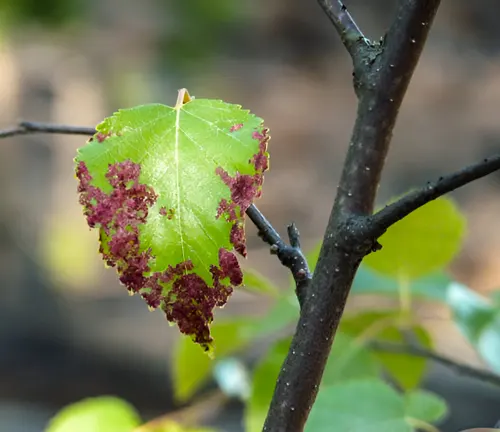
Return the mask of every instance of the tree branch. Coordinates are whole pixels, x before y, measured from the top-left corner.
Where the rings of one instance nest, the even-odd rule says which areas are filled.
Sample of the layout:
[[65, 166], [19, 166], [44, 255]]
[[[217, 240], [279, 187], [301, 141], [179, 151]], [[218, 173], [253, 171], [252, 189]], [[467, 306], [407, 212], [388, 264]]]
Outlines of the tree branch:
[[251, 220], [258, 229], [258, 234], [265, 242], [271, 246], [271, 253], [277, 255], [282, 265], [290, 269], [296, 285], [296, 293], [300, 306], [302, 307], [308, 292], [308, 287], [312, 278], [307, 261], [301, 249], [300, 242], [300, 234], [295, 224], [290, 224], [287, 228], [290, 245], [288, 245], [284, 242], [276, 231], [256, 206], [252, 204], [247, 210], [246, 213]]
[[[307, 261], [300, 247], [299, 232], [294, 223], [288, 226], [288, 234], [291, 245], [287, 245], [281, 238], [277, 232], [253, 203], [248, 209], [246, 213], [259, 230], [259, 236], [267, 243], [271, 246], [271, 252], [277, 255], [280, 261], [285, 267], [289, 268], [296, 283], [296, 292], [300, 306], [302, 305], [307, 294], [307, 289], [312, 277], [308, 267]], [[43, 123], [23, 121], [19, 123], [16, 127], [0, 130], [0, 139], [14, 136], [38, 133], [85, 135], [94, 135], [96, 132], [95, 128], [63, 125], [58, 125]]]
[[95, 135], [95, 128], [51, 124], [23, 121], [18, 124], [18, 126], [0, 131], [0, 138], [4, 138], [23, 135], [38, 133], [65, 134], [80, 135]]
[[395, 353], [407, 354], [432, 360], [445, 366], [453, 370], [458, 374], [471, 377], [496, 386], [500, 386], [500, 375], [491, 372], [486, 370], [481, 370], [468, 365], [464, 364], [443, 356], [432, 351], [412, 345], [406, 344], [400, 344], [384, 342], [372, 342], [369, 346], [374, 350]]
[[440, 4], [440, 0], [399, 0], [395, 18], [390, 28], [380, 44], [373, 44], [361, 54], [362, 61], [354, 61], [355, 90], [358, 97], [358, 111], [336, 197], [325, 233], [318, 261], [290, 348], [279, 375], [263, 431], [275, 432], [302, 431], [317, 393], [336, 330], [339, 324], [356, 271], [363, 257], [377, 246], [376, 241], [367, 231], [367, 217], [372, 214], [376, 193], [400, 106], [426, 40], [432, 21]]
[[500, 156], [494, 156], [444, 177], [440, 177], [437, 181], [428, 184], [424, 187], [410, 193], [376, 213], [370, 219], [376, 238], [381, 235], [392, 225], [427, 203], [469, 183], [485, 176], [500, 169]]
[[354, 61], [358, 61], [364, 50], [370, 45], [370, 41], [365, 37], [347, 10], [346, 6], [340, 0], [318, 0], [318, 2], [336, 29], [344, 45]]

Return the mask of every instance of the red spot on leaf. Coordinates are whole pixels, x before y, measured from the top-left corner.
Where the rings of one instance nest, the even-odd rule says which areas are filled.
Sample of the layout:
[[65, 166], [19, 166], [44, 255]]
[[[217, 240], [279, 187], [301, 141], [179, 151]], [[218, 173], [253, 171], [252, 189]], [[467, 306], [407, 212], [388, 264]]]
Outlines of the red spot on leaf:
[[241, 122], [240, 124], [236, 124], [232, 126], [231, 125], [230, 132], [232, 132], [236, 131], [242, 128], [243, 126], [243, 125]]
[[262, 131], [255, 131], [251, 134], [253, 139], [259, 140], [258, 151], [248, 162], [255, 167], [255, 174], [252, 175], [236, 173], [233, 178], [221, 167], [216, 167], [216, 173], [229, 188], [231, 193], [230, 200], [222, 198], [217, 209], [216, 218], [225, 217], [227, 221], [233, 222], [233, 226], [230, 234], [230, 240], [237, 252], [246, 257], [245, 233], [243, 221], [245, 212], [252, 203], [255, 198], [259, 198], [262, 192], [263, 176], [269, 165], [268, 160], [267, 146], [269, 140], [268, 129], [263, 128]]
[[174, 217], [175, 213], [175, 209], [171, 208], [167, 209], [166, 207], [161, 207], [160, 212], [160, 213], [162, 216], [166, 216], [168, 220], [172, 220]]
[[113, 133], [109, 132], [105, 134], [101, 132], [98, 132], [95, 136], [95, 137], [99, 143], [101, 143], [107, 138], [111, 136], [112, 134]]
[[[233, 286], [240, 285], [243, 280], [243, 275], [234, 254], [224, 249], [219, 249], [219, 265], [209, 267], [212, 278], [212, 286], [208, 285], [200, 276], [194, 273], [194, 266], [191, 260], [179, 263], [161, 272], [151, 272], [150, 263], [153, 257], [150, 250], [141, 251], [139, 237], [139, 226], [146, 222], [149, 210], [156, 201], [157, 196], [151, 187], [139, 183], [140, 165], [127, 161], [109, 165], [106, 177], [113, 189], [108, 194], [91, 184], [92, 178], [85, 163], [80, 161], [76, 168], [76, 174], [79, 181], [78, 190], [80, 198], [89, 226], [100, 228], [100, 252], [108, 265], [116, 268], [121, 281], [130, 293], [139, 293], [151, 309], [162, 307], [168, 320], [177, 324], [181, 332], [192, 336], [193, 340], [207, 349], [212, 339], [210, 335], [209, 326], [213, 320], [213, 308], [224, 306], [233, 290]], [[174, 215], [174, 210], [162, 207], [159, 212], [168, 217]], [[223, 279], [228, 279], [229, 284], [222, 283]]]

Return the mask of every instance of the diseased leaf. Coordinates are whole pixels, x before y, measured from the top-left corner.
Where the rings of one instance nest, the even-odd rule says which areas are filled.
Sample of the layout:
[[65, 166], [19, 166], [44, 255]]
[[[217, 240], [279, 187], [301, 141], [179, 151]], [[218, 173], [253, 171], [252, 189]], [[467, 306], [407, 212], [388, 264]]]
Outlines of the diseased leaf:
[[100, 236], [100, 250], [106, 263], [117, 270], [120, 280], [131, 294], [140, 293], [150, 308], [161, 308], [169, 321], [177, 324], [181, 332], [190, 336], [206, 350], [210, 350], [212, 339], [209, 329], [215, 306], [223, 307], [234, 287], [243, 284], [243, 275], [233, 249], [241, 255], [246, 256], [244, 224], [245, 211], [261, 193], [264, 172], [268, 167], [267, 144], [269, 137], [261, 119], [235, 105], [216, 100], [190, 99], [186, 90], [181, 90], [176, 107], [154, 104], [121, 110], [98, 125], [96, 135], [83, 147], [79, 149], [76, 159], [76, 173], [79, 183], [80, 200], [90, 228], [98, 228]]
[[438, 420], [446, 413], [444, 402], [436, 396], [426, 392], [410, 393], [405, 396], [399, 395], [396, 391], [379, 379], [366, 379], [342, 382], [331, 386], [322, 387], [319, 392], [305, 429], [306, 432], [355, 432], [359, 431], [374, 432], [412, 432], [415, 424], [423, 425], [428, 422]]
[[140, 421], [139, 417], [135, 410], [131, 405], [124, 401], [115, 397], [107, 396], [101, 396], [80, 401], [63, 408], [51, 421], [45, 432], [131, 432], [139, 425]]
[[410, 280], [420, 277], [442, 268], [450, 262], [460, 248], [466, 225], [466, 221], [451, 199], [442, 197], [426, 204], [389, 228], [385, 234], [380, 237], [379, 241], [383, 246], [382, 250], [370, 254], [364, 258], [363, 263], [369, 267], [385, 275]]

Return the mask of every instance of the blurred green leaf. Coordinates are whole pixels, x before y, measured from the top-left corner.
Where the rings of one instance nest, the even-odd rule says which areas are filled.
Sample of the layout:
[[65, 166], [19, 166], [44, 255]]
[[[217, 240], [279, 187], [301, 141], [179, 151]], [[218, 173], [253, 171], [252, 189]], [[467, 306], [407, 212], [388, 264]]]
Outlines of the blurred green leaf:
[[451, 199], [442, 197], [425, 205], [390, 227], [385, 234], [380, 237], [379, 241], [383, 246], [382, 250], [369, 255], [362, 261], [365, 265], [383, 274], [398, 278], [403, 277], [408, 280], [417, 278], [442, 268], [447, 265], [460, 249], [466, 226], [466, 220]]
[[453, 283], [449, 285], [447, 293], [447, 300], [453, 314], [453, 319], [461, 331], [465, 336], [476, 348], [481, 356], [496, 372], [500, 373], [500, 327], [500, 306], [499, 306], [471, 290], [463, 284]]
[[[363, 343], [367, 344], [371, 341], [377, 341], [402, 344], [406, 342], [404, 332], [409, 330], [422, 348], [432, 349], [432, 342], [429, 333], [419, 325], [415, 325], [410, 328], [399, 326], [400, 315], [398, 311], [371, 311], [344, 317], [340, 325], [340, 330], [353, 337], [363, 339]], [[405, 390], [416, 388], [423, 378], [426, 370], [427, 359], [404, 353], [386, 352], [374, 350], [373, 354], [392, 378]]]
[[404, 395], [404, 398], [406, 407], [405, 411], [407, 416], [412, 418], [429, 422], [436, 422], [444, 418], [447, 413], [447, 407], [446, 403], [442, 398], [431, 392], [420, 390], [415, 390]]
[[500, 374], [500, 310], [499, 308], [493, 320], [484, 328], [479, 337], [477, 344], [478, 351], [482, 357], [494, 371]]
[[118, 398], [109, 396], [104, 396], [86, 399], [63, 408], [51, 421], [45, 432], [127, 432], [131, 431], [140, 424], [140, 419], [134, 408], [126, 402]]
[[[254, 372], [252, 386], [252, 393], [249, 403], [247, 404], [245, 416], [246, 432], [261, 432], [275, 386], [276, 380], [289, 348], [291, 339], [287, 338], [277, 342], [268, 352], [256, 368]], [[321, 384], [322, 388], [335, 383], [351, 380], [377, 377], [379, 373], [379, 368], [374, 357], [365, 347], [353, 344], [353, 338], [341, 333], [337, 333]]]
[[215, 429], [200, 427], [187, 427], [169, 419], [159, 424], [155, 421], [146, 424], [134, 430], [133, 432], [216, 432]]
[[374, 378], [379, 376], [380, 368], [374, 355], [362, 345], [356, 343], [354, 338], [343, 333], [337, 332], [321, 383], [321, 386], [328, 386], [343, 381], [355, 379]]
[[266, 416], [279, 372], [288, 351], [291, 339], [287, 338], [279, 341], [271, 347], [267, 354], [260, 362], [257, 366], [254, 371], [252, 383], [252, 394], [245, 408], [245, 432], [261, 432]]
[[[409, 354], [378, 351], [375, 354], [391, 377], [405, 390], [413, 389], [419, 386], [425, 374], [427, 366], [427, 359]], [[377, 340], [395, 343], [406, 344], [404, 335], [402, 331], [395, 327], [389, 327], [382, 332]], [[419, 346], [426, 349], [432, 349], [432, 341], [430, 335], [427, 330], [420, 326], [416, 326], [412, 327], [412, 334], [418, 342]]]
[[[351, 291], [352, 294], [381, 294], [399, 296], [400, 283], [398, 279], [384, 275], [371, 269], [362, 263], [356, 274]], [[448, 275], [441, 271], [436, 271], [422, 277], [409, 281], [409, 288], [412, 295], [416, 297], [444, 302], [446, 298], [446, 293], [447, 287], [452, 280]], [[321, 242], [315, 248], [306, 255], [311, 269], [314, 270], [320, 252]]]
[[246, 269], [244, 272], [244, 277], [243, 284], [245, 289], [249, 291], [261, 294], [265, 294], [274, 297], [279, 297], [279, 289], [270, 281], [265, 277], [256, 271], [252, 269]]
[[255, 319], [253, 322], [252, 331], [256, 336], [273, 333], [283, 329], [288, 326], [294, 324], [298, 319], [300, 311], [298, 302], [294, 293], [287, 296], [280, 297], [266, 315], [259, 319]]
[[490, 323], [494, 320], [497, 310], [494, 306], [489, 303], [487, 299], [478, 294], [462, 284], [454, 282], [448, 285], [446, 300], [451, 309], [453, 316], [455, 322], [464, 335], [473, 343], [477, 343], [479, 337], [481, 333], [486, 327]]
[[308, 421], [305, 430], [312, 432], [355, 432], [359, 431], [368, 432], [412, 432], [415, 421], [422, 423], [436, 420], [436, 413], [442, 413], [442, 401], [435, 396], [421, 392], [416, 396], [402, 396], [381, 380], [372, 379], [342, 382], [335, 385], [322, 388], [313, 407]]
[[[194, 393], [205, 381], [210, 375], [216, 362], [211, 359], [205, 354], [186, 336], [181, 336], [176, 347], [172, 364], [172, 373], [174, 380], [174, 392], [176, 400], [183, 402], [190, 398]], [[251, 335], [250, 328], [252, 328], [252, 322], [245, 320], [234, 320], [223, 322], [218, 322], [212, 325], [212, 332], [216, 341], [215, 346], [215, 351], [217, 358], [222, 357], [239, 349], [249, 342]]]

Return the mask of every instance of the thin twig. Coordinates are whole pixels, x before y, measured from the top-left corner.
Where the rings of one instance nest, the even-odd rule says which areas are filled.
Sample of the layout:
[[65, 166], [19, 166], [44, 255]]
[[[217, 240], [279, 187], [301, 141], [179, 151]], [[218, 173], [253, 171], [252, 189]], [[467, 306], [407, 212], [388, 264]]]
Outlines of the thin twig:
[[407, 354], [432, 360], [445, 366], [456, 372], [458, 374], [477, 379], [496, 386], [500, 386], [500, 375], [494, 373], [486, 370], [481, 370], [446, 357], [429, 350], [417, 346], [406, 344], [400, 344], [385, 342], [372, 342], [369, 346], [375, 350], [394, 353]]
[[282, 265], [290, 269], [296, 285], [296, 293], [300, 306], [302, 307], [306, 299], [309, 285], [312, 278], [307, 261], [300, 247], [300, 234], [295, 224], [290, 224], [287, 228], [290, 245], [287, 245], [281, 238], [277, 232], [256, 206], [253, 204], [247, 209], [246, 213], [257, 228], [259, 235], [265, 242], [271, 246], [271, 253], [277, 255]]
[[95, 128], [50, 124], [24, 121], [18, 124], [18, 126], [10, 128], [4, 130], [0, 130], [0, 138], [4, 138], [22, 135], [41, 133], [61, 134], [84, 135], [95, 135]]
[[318, 2], [336, 29], [344, 45], [354, 61], [356, 62], [362, 53], [361, 49], [370, 45], [370, 41], [364, 36], [345, 6], [340, 0], [318, 0]]
[[392, 225], [427, 203], [440, 197], [454, 190], [494, 172], [500, 169], [500, 154], [469, 166], [449, 175], [440, 178], [436, 181], [428, 184], [424, 187], [409, 193], [400, 199], [382, 209], [371, 217], [371, 224], [376, 233], [377, 238]]
[[[399, 109], [426, 40], [432, 21], [440, 4], [440, 0], [399, 0], [394, 20], [387, 33], [379, 45], [363, 46], [360, 56], [354, 55], [355, 90], [358, 97], [358, 111], [336, 197], [325, 232], [319, 257], [304, 305], [286, 358], [280, 372], [265, 423], [264, 431], [302, 431], [316, 397], [337, 328], [341, 319], [352, 283], [358, 267], [364, 256], [377, 247], [376, 239], [369, 237], [366, 225], [367, 217], [372, 214], [376, 194]], [[334, 19], [335, 28], [339, 31]]]

